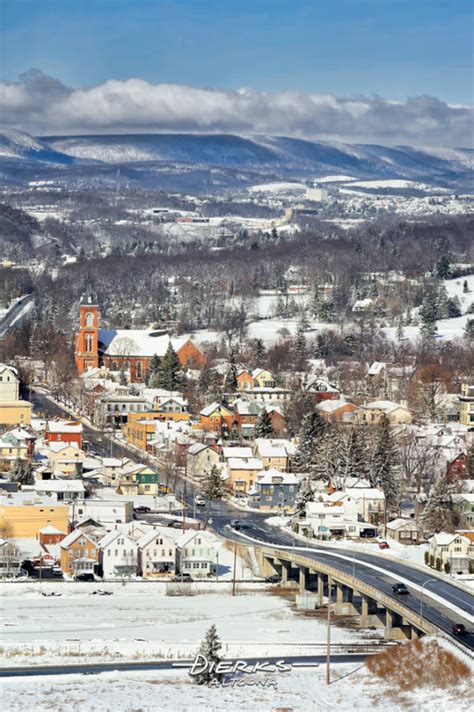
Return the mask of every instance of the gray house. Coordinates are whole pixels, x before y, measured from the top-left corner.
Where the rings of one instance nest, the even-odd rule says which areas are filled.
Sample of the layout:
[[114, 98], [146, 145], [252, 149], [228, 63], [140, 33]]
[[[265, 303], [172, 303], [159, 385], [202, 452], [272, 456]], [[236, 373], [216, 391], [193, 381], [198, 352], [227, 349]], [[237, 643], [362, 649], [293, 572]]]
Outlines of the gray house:
[[261, 474], [257, 476], [254, 487], [247, 492], [249, 506], [263, 510], [285, 512], [289, 510], [294, 512], [295, 501], [299, 486], [300, 479], [293, 473], [282, 472], [274, 468], [265, 471]]

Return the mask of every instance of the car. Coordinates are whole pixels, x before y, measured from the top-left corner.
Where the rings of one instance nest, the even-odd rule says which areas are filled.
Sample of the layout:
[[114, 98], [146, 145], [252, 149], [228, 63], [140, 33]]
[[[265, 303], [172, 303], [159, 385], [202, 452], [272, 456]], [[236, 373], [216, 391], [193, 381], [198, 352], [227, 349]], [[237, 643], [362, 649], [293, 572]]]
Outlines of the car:
[[408, 594], [409, 592], [405, 584], [403, 583], [395, 583], [392, 587], [392, 591], [397, 595], [399, 595]]
[[167, 524], [168, 527], [176, 527], [174, 526], [181, 524], [176, 520], [170, 520]]
[[134, 508], [134, 512], [139, 513], [150, 513], [152, 508], [145, 506], [142, 505]]
[[94, 574], [89, 572], [85, 572], [78, 574], [76, 577], [76, 581], [83, 582], [94, 582], [95, 580]]
[[242, 526], [241, 522], [237, 519], [233, 519], [230, 524], [232, 528], [236, 530], [240, 530]]
[[194, 499], [194, 502], [196, 506], [205, 506], [206, 502], [203, 496], [201, 495], [196, 495]]
[[190, 574], [188, 573], [182, 572], [184, 573], [177, 574], [173, 576], [170, 580], [174, 582], [192, 582], [193, 580]]
[[268, 583], [279, 583], [280, 581], [280, 576], [277, 574], [273, 574], [275, 575], [271, 575], [265, 578], [265, 582]]
[[390, 548], [389, 543], [385, 541], [382, 541], [378, 542], [378, 547], [381, 549], [386, 549]]
[[458, 623], [456, 623], [452, 625], [452, 633], [455, 635], [463, 635], [466, 633], [466, 629], [464, 624]]

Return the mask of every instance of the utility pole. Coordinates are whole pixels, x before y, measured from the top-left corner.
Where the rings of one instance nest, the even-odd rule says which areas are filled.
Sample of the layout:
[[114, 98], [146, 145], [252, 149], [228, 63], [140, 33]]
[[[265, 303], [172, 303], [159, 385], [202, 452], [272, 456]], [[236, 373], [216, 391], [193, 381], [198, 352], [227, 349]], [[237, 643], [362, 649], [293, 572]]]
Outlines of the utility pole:
[[236, 572], [237, 550], [237, 543], [238, 542], [234, 541], [234, 550], [233, 567], [233, 571], [232, 592], [232, 596], [235, 596], [236, 582]]
[[330, 646], [331, 642], [330, 637], [331, 611], [331, 597], [332, 583], [331, 576], [328, 576], [328, 590], [327, 613], [327, 641], [326, 664], [326, 685], [330, 685]]

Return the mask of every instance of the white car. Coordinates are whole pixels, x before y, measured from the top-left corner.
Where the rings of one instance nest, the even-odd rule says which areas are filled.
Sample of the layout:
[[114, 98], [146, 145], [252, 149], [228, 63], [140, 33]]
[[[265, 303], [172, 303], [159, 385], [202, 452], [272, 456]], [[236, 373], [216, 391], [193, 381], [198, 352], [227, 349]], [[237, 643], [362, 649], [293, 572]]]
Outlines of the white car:
[[195, 505], [198, 506], [205, 506], [206, 502], [203, 496], [201, 495], [196, 495], [194, 499]]

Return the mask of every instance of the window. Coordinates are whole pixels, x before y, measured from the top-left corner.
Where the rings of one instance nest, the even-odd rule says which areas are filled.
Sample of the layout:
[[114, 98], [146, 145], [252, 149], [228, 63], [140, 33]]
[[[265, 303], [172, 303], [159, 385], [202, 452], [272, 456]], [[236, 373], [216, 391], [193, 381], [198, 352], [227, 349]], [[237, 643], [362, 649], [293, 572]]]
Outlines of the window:
[[94, 339], [93, 334], [86, 334], [85, 337], [85, 351], [89, 353], [94, 351]]
[[137, 378], [141, 378], [142, 376], [142, 362], [140, 361], [139, 360], [136, 364], [136, 376]]
[[90, 327], [93, 326], [94, 317], [93, 313], [88, 312], [86, 315], [86, 319], [85, 320], [86, 326]]

